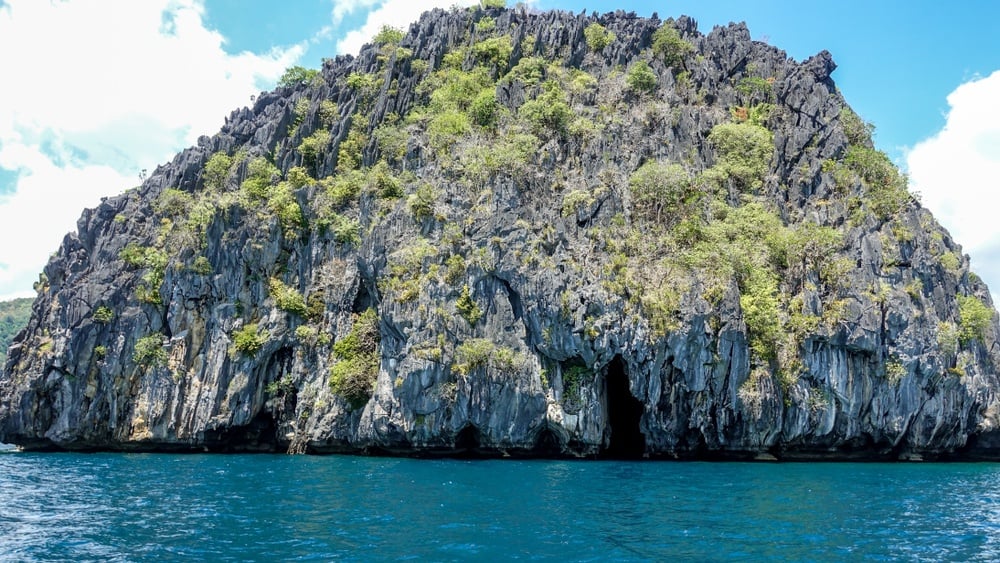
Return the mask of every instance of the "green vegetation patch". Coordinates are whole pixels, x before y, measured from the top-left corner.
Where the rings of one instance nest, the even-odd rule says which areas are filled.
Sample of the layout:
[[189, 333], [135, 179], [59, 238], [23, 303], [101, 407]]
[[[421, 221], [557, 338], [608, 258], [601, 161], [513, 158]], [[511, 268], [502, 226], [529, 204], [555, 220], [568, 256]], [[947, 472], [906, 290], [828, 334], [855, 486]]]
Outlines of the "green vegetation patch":
[[471, 325], [475, 325], [482, 317], [483, 313], [477, 302], [473, 299], [468, 285], [465, 285], [456, 303], [456, 308], [462, 318], [466, 320]]
[[839, 116], [841, 125], [850, 145], [863, 145], [870, 144], [872, 135], [874, 132], [874, 125], [866, 122], [862, 119], [850, 108], [845, 106], [841, 111]]
[[160, 333], [154, 333], [138, 339], [134, 344], [133, 353], [133, 360], [142, 367], [158, 367], [166, 364], [167, 355], [163, 345], [164, 335]]
[[318, 70], [305, 68], [297, 65], [287, 68], [277, 82], [277, 87], [292, 87], [309, 84], [320, 77]]
[[[249, 162], [247, 176], [241, 185], [241, 192], [249, 202], [264, 202], [267, 208], [279, 221], [284, 231], [286, 237], [292, 238], [305, 223], [304, 216], [300, 205], [294, 194], [294, 186], [292, 181], [280, 181], [280, 172], [276, 166], [263, 157], [255, 157]], [[290, 171], [290, 176], [297, 182], [303, 181], [297, 173]]]
[[244, 194], [252, 200], [267, 199], [270, 194], [271, 189], [275, 182], [280, 176], [280, 171], [264, 157], [256, 157], [251, 159], [247, 166], [247, 176], [241, 184], [241, 189]]
[[630, 90], [638, 94], [647, 94], [652, 92], [656, 89], [658, 78], [646, 61], [640, 60], [633, 64], [626, 75], [626, 84]]
[[844, 158], [844, 164], [851, 170], [858, 174], [867, 187], [866, 202], [870, 209], [876, 216], [884, 220], [890, 219], [901, 210], [904, 205], [910, 201], [911, 197], [907, 189], [905, 179], [884, 152], [878, 150], [857, 145], [851, 145]]
[[379, 368], [379, 352], [380, 334], [377, 315], [374, 309], [370, 309], [355, 317], [350, 332], [333, 344], [333, 354], [337, 361], [330, 369], [330, 384], [333, 391], [345, 399], [355, 409], [364, 405], [369, 399], [373, 391]]
[[527, 133], [509, 133], [484, 146], [476, 146], [464, 151], [460, 156], [463, 170], [468, 179], [481, 182], [498, 175], [503, 174], [516, 178], [524, 177], [531, 169], [542, 143], [537, 136]]
[[127, 244], [119, 254], [119, 258], [123, 260], [129, 267], [142, 269], [146, 270], [136, 288], [136, 298], [143, 302], [153, 304], [161, 304], [162, 300], [159, 291], [163, 283], [169, 259], [167, 252], [162, 249], [144, 246], [133, 242]]
[[302, 140], [298, 148], [301, 155], [303, 163], [307, 166], [314, 166], [319, 162], [320, 157], [329, 145], [331, 136], [330, 131], [325, 129], [318, 129], [310, 135]]
[[985, 344], [986, 332], [993, 318], [993, 310], [975, 296], [956, 295], [958, 303], [960, 320], [959, 325], [959, 339], [963, 345], [977, 340]]
[[160, 214], [171, 217], [181, 217], [188, 213], [192, 205], [194, 200], [191, 194], [174, 188], [167, 188], [158, 196], [153, 205], [155, 211]]
[[373, 41], [375, 44], [380, 46], [387, 45], [397, 46], [405, 36], [403, 30], [386, 25], [383, 25], [379, 32], [374, 36]]
[[506, 346], [496, 344], [492, 340], [481, 338], [475, 338], [465, 341], [456, 347], [452, 369], [459, 375], [463, 377], [467, 376], [475, 370], [487, 368], [499, 375], [514, 375], [522, 369], [527, 361], [523, 355]]
[[96, 322], [102, 324], [110, 323], [114, 317], [114, 311], [110, 308], [104, 305], [95, 308], [91, 318]]
[[218, 191], [222, 189], [232, 170], [236, 160], [222, 152], [216, 152], [208, 160], [205, 165], [202, 172], [202, 178], [206, 189], [212, 191]]
[[407, 204], [415, 221], [419, 223], [425, 220], [433, 218], [435, 214], [435, 205], [439, 195], [438, 191], [430, 184], [425, 182], [420, 184], [415, 192], [408, 197]]
[[763, 185], [763, 179], [769, 168], [774, 152], [773, 134], [767, 128], [749, 123], [723, 123], [714, 127], [710, 133], [708, 139], [716, 150], [718, 161], [716, 167], [735, 182], [737, 186], [744, 190], [757, 190]]
[[671, 22], [666, 22], [652, 35], [652, 51], [663, 60], [664, 64], [668, 67], [678, 67], [682, 66], [687, 55], [694, 51], [694, 46], [689, 42], [683, 39]]
[[232, 333], [233, 346], [235, 351], [245, 356], [252, 357], [260, 350], [267, 341], [270, 336], [269, 331], [259, 329], [257, 323], [248, 323]]
[[634, 207], [642, 216], [659, 223], [662, 216], [674, 214], [681, 211], [681, 207], [701, 195], [694, 188], [691, 175], [680, 164], [655, 161], [647, 161], [630, 176], [629, 183], [632, 194]]
[[307, 308], [305, 299], [302, 294], [293, 288], [285, 284], [279, 278], [270, 277], [268, 286], [270, 295], [275, 301], [276, 306], [281, 310], [303, 317], [307, 315]]
[[473, 45], [472, 50], [473, 54], [479, 61], [493, 66], [498, 69], [501, 73], [506, 71], [513, 51], [513, 41], [509, 35], [504, 36], [488, 38]]
[[755, 102], [766, 102], [772, 98], [773, 89], [772, 82], [764, 78], [756, 76], [748, 76], [741, 79], [736, 86], [736, 90], [740, 98], [745, 105], [749, 105]]
[[585, 40], [591, 51], [598, 52], [603, 51], [605, 48], [616, 40], [616, 35], [612, 32], [608, 31], [605, 27], [598, 23], [594, 22], [587, 26], [584, 31]]
[[542, 92], [535, 98], [524, 103], [518, 111], [520, 116], [532, 125], [534, 134], [553, 136], [565, 136], [574, 114], [568, 103], [566, 93], [561, 85], [553, 79], [542, 84]]
[[571, 365], [563, 368], [562, 373], [562, 391], [561, 400], [564, 406], [574, 409], [579, 409], [582, 405], [582, 396], [581, 392], [583, 384], [592, 382], [595, 374], [592, 370], [580, 365]]

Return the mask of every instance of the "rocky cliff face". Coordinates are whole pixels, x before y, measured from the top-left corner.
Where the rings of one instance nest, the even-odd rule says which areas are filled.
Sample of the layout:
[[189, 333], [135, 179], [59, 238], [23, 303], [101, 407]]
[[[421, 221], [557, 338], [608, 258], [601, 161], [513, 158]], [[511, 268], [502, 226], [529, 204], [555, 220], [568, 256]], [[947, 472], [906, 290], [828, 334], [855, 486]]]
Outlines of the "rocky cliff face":
[[428, 12], [404, 34], [385, 30], [355, 58], [339, 57], [231, 115], [222, 130], [155, 171], [142, 186], [86, 212], [45, 269], [29, 326], [14, 342], [0, 382], [0, 439], [27, 448], [328, 452], [494, 455], [807, 458], [996, 457], [998, 453], [997, 330], [989, 295], [956, 245], [905, 187], [905, 180], [871, 144], [868, 128], [846, 105], [829, 76], [836, 66], [826, 51], [799, 63], [733, 24], [702, 35], [690, 18], [662, 21], [619, 12], [600, 16], [473, 9]]

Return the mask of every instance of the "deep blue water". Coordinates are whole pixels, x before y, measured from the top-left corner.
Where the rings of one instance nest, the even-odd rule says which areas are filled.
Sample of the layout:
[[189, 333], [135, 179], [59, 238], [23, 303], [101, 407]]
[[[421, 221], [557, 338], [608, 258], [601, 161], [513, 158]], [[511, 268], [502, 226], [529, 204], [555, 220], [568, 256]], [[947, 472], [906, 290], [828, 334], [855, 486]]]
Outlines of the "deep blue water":
[[818, 464], [417, 460], [330, 456], [111, 454], [41, 454], [0, 452], [0, 560], [235, 561], [262, 560], [484, 560], [507, 559], [576, 561], [751, 560], [1000, 560], [1000, 464]]

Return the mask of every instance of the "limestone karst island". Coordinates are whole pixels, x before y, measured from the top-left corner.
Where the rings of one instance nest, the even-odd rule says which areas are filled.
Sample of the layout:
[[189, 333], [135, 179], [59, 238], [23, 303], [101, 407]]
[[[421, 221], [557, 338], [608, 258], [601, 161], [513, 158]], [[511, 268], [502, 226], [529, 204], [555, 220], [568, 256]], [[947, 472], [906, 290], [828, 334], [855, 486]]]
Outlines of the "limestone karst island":
[[0, 441], [31, 450], [218, 451], [673, 459], [1000, 459], [997, 323], [989, 293], [951, 237], [907, 190], [905, 179], [871, 141], [871, 128], [850, 109], [831, 78], [836, 63], [827, 51], [797, 62], [776, 47], [753, 40], [741, 23], [700, 32], [692, 19], [474, 8], [427, 12], [406, 30], [385, 28], [357, 55], [328, 59], [319, 71], [292, 67], [276, 89], [230, 115], [222, 129], [157, 169], [138, 187], [87, 210], [43, 271], [28, 326], [12, 342], [0, 380]]

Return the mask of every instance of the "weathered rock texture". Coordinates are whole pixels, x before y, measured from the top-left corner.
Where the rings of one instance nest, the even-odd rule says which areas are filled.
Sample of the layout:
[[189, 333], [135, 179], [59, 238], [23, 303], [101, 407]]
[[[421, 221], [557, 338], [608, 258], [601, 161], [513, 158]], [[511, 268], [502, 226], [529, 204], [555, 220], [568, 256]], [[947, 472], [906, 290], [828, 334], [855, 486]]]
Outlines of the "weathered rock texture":
[[488, 455], [829, 458], [998, 457], [997, 330], [988, 291], [949, 236], [907, 191], [834, 87], [832, 57], [825, 51], [800, 64], [735, 24], [702, 35], [688, 17], [664, 22], [619, 12], [600, 16], [474, 9], [428, 12], [398, 40], [389, 34], [354, 57], [329, 59], [317, 77], [264, 94], [229, 117], [223, 129], [156, 170], [141, 186], [85, 212], [44, 271], [30, 324], [12, 346], [0, 382], [0, 440], [33, 449], [361, 452], [425, 455]]

